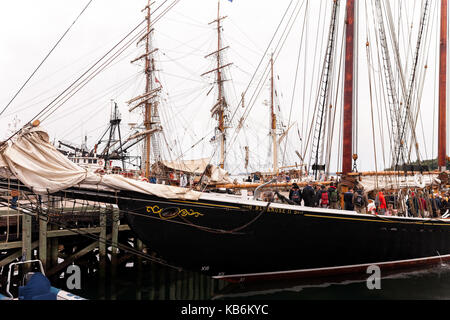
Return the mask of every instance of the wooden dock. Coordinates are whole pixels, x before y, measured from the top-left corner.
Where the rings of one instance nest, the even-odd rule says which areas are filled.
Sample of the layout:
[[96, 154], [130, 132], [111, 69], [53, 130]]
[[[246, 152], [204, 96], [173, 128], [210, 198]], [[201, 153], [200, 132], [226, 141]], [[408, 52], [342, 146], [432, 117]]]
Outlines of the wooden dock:
[[61, 201], [57, 199], [49, 199], [45, 206], [36, 207], [28, 197], [21, 195], [17, 204], [17, 208], [13, 208], [8, 197], [0, 194], [0, 271], [1, 285], [3, 285], [7, 268], [3, 268], [15, 261], [37, 259], [41, 260], [47, 276], [56, 276], [64, 272], [69, 265], [76, 263], [82, 258], [91, 255], [98, 256], [98, 264], [94, 267], [103, 275], [109, 270], [114, 273], [119, 264], [124, 264], [136, 257], [125, 250], [127, 246], [132, 250], [144, 250], [142, 244], [136, 239], [116, 205], [96, 203]]

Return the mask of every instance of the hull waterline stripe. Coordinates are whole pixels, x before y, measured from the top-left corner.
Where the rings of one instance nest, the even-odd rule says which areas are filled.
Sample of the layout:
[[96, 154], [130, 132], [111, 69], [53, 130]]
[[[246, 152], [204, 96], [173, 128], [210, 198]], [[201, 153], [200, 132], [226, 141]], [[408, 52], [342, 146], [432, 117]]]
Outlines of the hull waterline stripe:
[[[371, 222], [375, 222], [394, 223], [411, 224], [424, 225], [445, 226], [450, 226], [450, 223], [439, 223], [419, 222], [407, 222], [403, 221], [383, 220], [365, 219], [351, 218], [347, 217], [327, 216], [319, 215], [305, 214], [303, 215], [308, 217], [325, 218], [334, 219], [349, 220], [362, 221]], [[389, 219], [389, 217], [385, 218], [379, 217], [379, 219]]]
[[213, 276], [214, 279], [225, 279], [244, 278], [257, 277], [270, 276], [291, 274], [316, 272], [325, 271], [335, 271], [347, 269], [361, 268], [365, 268], [372, 265], [376, 265], [381, 267], [386, 265], [409, 264], [416, 262], [421, 262], [429, 260], [445, 260], [450, 259], [450, 254], [446, 255], [442, 255], [420, 258], [382, 262], [378, 262], [362, 264], [352, 265], [348, 265], [332, 267], [328, 267], [305, 269], [291, 270], [283, 271], [259, 273], [239, 274], [219, 276]]

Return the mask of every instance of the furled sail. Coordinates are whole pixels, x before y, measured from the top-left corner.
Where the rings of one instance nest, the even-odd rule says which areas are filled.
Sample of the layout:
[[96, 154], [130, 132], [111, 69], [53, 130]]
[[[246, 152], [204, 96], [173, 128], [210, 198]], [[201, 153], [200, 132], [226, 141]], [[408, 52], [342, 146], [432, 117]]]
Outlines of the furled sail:
[[208, 183], [217, 184], [223, 184], [232, 183], [233, 181], [229, 176], [227, 171], [217, 166], [211, 165], [209, 158], [200, 158], [202, 159], [188, 160], [180, 160], [170, 161], [162, 160], [156, 164], [170, 170], [179, 171], [200, 176], [204, 174], [208, 179]]
[[44, 195], [57, 192], [75, 186], [107, 187], [116, 190], [126, 190], [144, 193], [170, 199], [182, 199], [197, 200], [201, 193], [190, 189], [166, 185], [155, 184], [129, 179], [119, 175], [102, 175], [90, 172], [74, 163], [64, 156], [50, 143], [48, 134], [40, 127], [25, 128], [16, 137], [3, 145], [0, 151], [0, 165], [2, 169], [0, 173], [3, 178], [15, 177], [35, 193]]

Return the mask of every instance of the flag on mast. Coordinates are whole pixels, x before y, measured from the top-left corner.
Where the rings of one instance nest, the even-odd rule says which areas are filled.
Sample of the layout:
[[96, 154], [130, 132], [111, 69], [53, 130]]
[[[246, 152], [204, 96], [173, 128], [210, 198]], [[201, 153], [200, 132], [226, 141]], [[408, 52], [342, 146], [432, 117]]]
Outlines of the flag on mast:
[[161, 88], [162, 86], [162, 85], [159, 80], [155, 77], [155, 82], [159, 84], [160, 84]]

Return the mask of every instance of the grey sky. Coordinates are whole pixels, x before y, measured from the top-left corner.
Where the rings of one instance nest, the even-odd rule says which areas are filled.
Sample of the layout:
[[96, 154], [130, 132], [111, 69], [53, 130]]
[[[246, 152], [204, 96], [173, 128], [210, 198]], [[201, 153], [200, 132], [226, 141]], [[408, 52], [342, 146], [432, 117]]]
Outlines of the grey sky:
[[[213, 62], [203, 57], [216, 49], [215, 28], [207, 24], [217, 17], [217, 0], [181, 0], [179, 4], [155, 25], [155, 44], [160, 50], [157, 56], [158, 74], [164, 89], [163, 96], [168, 106], [162, 113], [162, 119], [168, 119], [166, 138], [176, 154], [189, 149], [191, 145], [209, 133], [215, 127], [209, 111], [214, 102], [214, 94], [207, 95], [213, 79], [199, 76], [213, 67]], [[143, 19], [146, 0], [94, 0], [92, 4], [37, 74], [0, 120], [4, 127], [16, 114], [24, 123], [45, 106], [86, 68]], [[2, 53], [0, 57], [0, 108], [3, 108], [78, 14], [88, 1], [22, 0], [2, 3], [0, 14], [0, 34]], [[87, 133], [91, 147], [106, 127], [109, 116], [111, 98], [119, 104], [125, 123], [138, 121], [139, 114], [129, 115], [125, 102], [142, 92], [143, 78], [140, 65], [131, 65], [129, 61], [143, 53], [134, 43], [113, 65], [72, 98], [43, 124], [53, 139], [63, 139], [80, 143], [83, 135]], [[227, 95], [233, 112], [290, 1], [221, 0], [222, 16], [229, 16], [224, 21], [224, 42], [231, 47], [226, 54], [226, 61], [234, 63], [228, 75], [234, 81], [227, 84]], [[291, 154], [294, 149], [301, 150], [297, 130], [307, 132], [305, 127], [309, 125], [307, 103], [312, 108], [314, 104], [318, 70], [321, 59], [314, 60], [314, 56], [322, 56], [323, 50], [315, 49], [316, 39], [323, 39], [322, 30], [328, 31], [329, 13], [332, 1], [322, 1], [322, 10], [319, 1], [309, 1], [308, 35], [302, 39], [309, 44], [303, 47], [298, 79], [307, 79], [305, 88], [302, 80], [298, 80], [290, 123], [297, 121], [298, 125], [289, 134], [289, 156], [285, 165], [290, 165], [300, 160]], [[247, 142], [251, 147], [251, 165], [253, 169], [270, 164], [268, 126], [268, 108], [261, 103], [269, 98], [267, 84], [254, 106], [234, 151], [230, 151], [230, 163], [243, 162], [242, 148]], [[303, 8], [276, 62], [277, 90], [285, 126], [289, 117], [299, 43], [305, 19], [304, 11], [307, 1], [293, 1]], [[370, 106], [365, 58], [366, 24], [361, 21], [358, 48], [360, 56], [358, 142], [359, 170], [372, 170], [374, 166]], [[431, 38], [426, 81], [424, 86], [423, 123], [419, 130], [421, 147], [426, 146], [428, 155], [432, 154], [434, 97], [433, 93], [437, 23], [435, 21], [429, 34]], [[186, 158], [209, 157], [215, 147], [207, 141], [214, 135], [210, 133], [203, 143], [186, 154]], [[409, 17], [417, 29], [421, 1], [409, 1], [404, 17]], [[331, 172], [337, 167], [339, 113], [336, 122]], [[386, 125], [382, 132], [377, 127], [378, 169], [382, 168], [381, 149], [384, 144], [379, 136], [388, 132]], [[365, 22], [366, 9], [364, 4], [372, 1], [360, 1], [359, 16]], [[342, 38], [342, 26], [345, 1], [341, 1], [339, 43]], [[417, 34], [416, 29], [412, 29], [411, 42], [414, 48]], [[432, 17], [436, 18], [436, 1], [432, 1]], [[370, 21], [373, 7], [367, 7]], [[373, 65], [373, 72], [379, 72], [378, 67]], [[231, 171], [241, 166], [232, 164]], [[320, 17], [319, 12], [326, 12], [326, 16]], [[399, 7], [393, 4], [396, 14]], [[426, 138], [422, 140], [422, 129]]]

